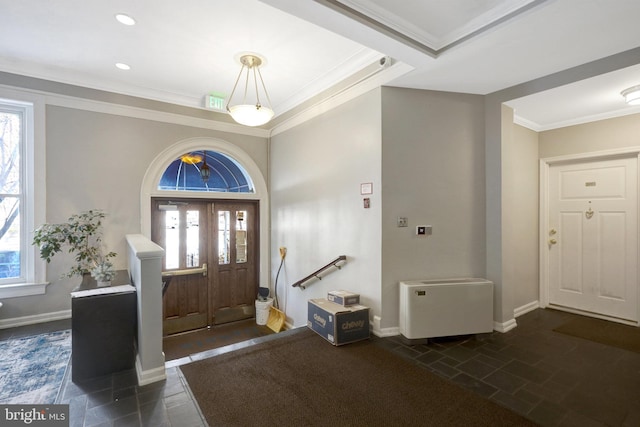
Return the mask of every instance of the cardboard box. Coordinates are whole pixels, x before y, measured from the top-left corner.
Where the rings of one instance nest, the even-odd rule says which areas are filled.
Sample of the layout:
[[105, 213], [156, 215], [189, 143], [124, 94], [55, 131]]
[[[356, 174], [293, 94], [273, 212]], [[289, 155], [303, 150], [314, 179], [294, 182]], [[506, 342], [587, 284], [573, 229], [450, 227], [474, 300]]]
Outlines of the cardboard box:
[[360, 304], [360, 295], [348, 291], [342, 290], [337, 290], [333, 291], [329, 291], [327, 296], [327, 300], [344, 306], [348, 306]]
[[361, 305], [355, 305], [347, 307], [331, 302], [326, 299], [310, 299], [308, 302], [308, 319], [307, 326], [331, 343], [337, 346], [369, 338], [369, 308]]

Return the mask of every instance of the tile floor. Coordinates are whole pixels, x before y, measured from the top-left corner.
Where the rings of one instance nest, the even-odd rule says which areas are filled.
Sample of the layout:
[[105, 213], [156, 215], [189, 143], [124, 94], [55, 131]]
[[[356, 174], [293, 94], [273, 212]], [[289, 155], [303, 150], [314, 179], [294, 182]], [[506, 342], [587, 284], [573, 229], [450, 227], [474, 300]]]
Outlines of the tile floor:
[[[405, 345], [398, 337], [372, 338], [373, 342], [394, 352], [418, 365], [515, 411], [544, 426], [640, 426], [640, 354], [556, 333], [552, 329], [570, 319], [572, 314], [551, 310], [539, 309], [517, 318], [518, 327], [506, 334], [496, 333], [467, 337], [433, 340], [428, 345]], [[167, 363], [167, 380], [142, 387], [137, 386], [134, 372], [130, 371], [92, 380], [82, 384], [75, 384], [66, 379], [58, 402], [70, 404], [71, 426], [128, 426], [185, 427], [206, 425], [192, 399], [178, 368], [180, 365], [269, 339], [277, 339], [278, 335], [271, 335], [177, 360]], [[46, 324], [0, 331], [0, 340], [70, 327], [70, 322], [59, 321]]]
[[575, 315], [554, 310], [537, 309], [517, 319], [518, 327], [506, 333], [493, 333], [464, 339], [434, 340], [427, 345], [407, 346], [397, 336], [381, 340], [384, 346], [433, 372], [515, 411], [543, 426], [640, 426], [640, 354], [554, 332], [552, 329], [562, 324]]

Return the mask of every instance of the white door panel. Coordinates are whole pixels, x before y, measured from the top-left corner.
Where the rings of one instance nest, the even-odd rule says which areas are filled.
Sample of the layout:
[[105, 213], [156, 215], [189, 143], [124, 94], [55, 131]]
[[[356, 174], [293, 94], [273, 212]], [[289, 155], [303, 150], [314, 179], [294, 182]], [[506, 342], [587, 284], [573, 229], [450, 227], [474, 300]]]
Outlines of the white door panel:
[[553, 304], [632, 321], [637, 321], [637, 290], [638, 286], [637, 261], [637, 158], [630, 158], [550, 166], [549, 172], [549, 302]]
[[573, 292], [582, 292], [583, 274], [582, 258], [581, 254], [583, 245], [582, 240], [582, 213], [570, 212], [563, 212], [560, 216], [560, 225], [559, 229], [562, 230], [562, 244], [557, 247], [559, 259], [557, 265], [559, 273], [560, 279], [558, 283], [559, 290]]

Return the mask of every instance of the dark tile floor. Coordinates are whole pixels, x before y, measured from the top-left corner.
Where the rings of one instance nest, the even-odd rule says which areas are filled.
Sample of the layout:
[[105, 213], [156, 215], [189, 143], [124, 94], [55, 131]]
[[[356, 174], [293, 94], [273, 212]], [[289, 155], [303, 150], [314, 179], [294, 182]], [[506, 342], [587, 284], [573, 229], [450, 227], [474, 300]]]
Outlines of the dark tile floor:
[[[556, 333], [551, 330], [575, 315], [557, 311], [539, 309], [517, 318], [518, 327], [507, 333], [495, 333], [475, 336], [433, 340], [425, 345], [405, 345], [398, 337], [372, 338], [373, 342], [390, 350], [430, 371], [513, 410], [544, 426], [640, 426], [640, 354]], [[206, 425], [178, 369], [180, 365], [278, 337], [271, 335], [177, 360], [167, 363], [167, 380], [142, 387], [136, 385], [135, 371], [125, 372], [75, 385], [66, 378], [59, 402], [70, 404], [71, 426], [129, 426], [182, 427]], [[70, 322], [58, 322], [0, 331], [0, 340], [54, 330], [69, 328]]]
[[460, 385], [511, 409], [544, 426], [640, 426], [640, 354], [554, 332], [554, 328], [569, 320], [575, 315], [558, 311], [539, 309], [517, 318], [518, 327], [504, 334], [496, 333], [451, 339], [438, 339], [430, 341], [428, 345], [406, 346], [397, 336], [381, 340], [384, 346], [427, 369]]

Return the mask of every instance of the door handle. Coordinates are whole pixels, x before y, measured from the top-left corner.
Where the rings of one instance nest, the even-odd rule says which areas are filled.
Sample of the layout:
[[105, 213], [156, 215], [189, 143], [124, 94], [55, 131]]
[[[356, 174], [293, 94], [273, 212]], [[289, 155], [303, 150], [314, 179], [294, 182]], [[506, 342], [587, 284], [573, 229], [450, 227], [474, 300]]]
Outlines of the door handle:
[[189, 275], [196, 274], [202, 274], [205, 278], [207, 275], [207, 264], [203, 263], [202, 267], [198, 268], [178, 270], [174, 270], [162, 272], [162, 277], [169, 277]]
[[557, 244], [557, 240], [555, 239], [550, 239], [549, 242], [550, 245], [554, 245]]

